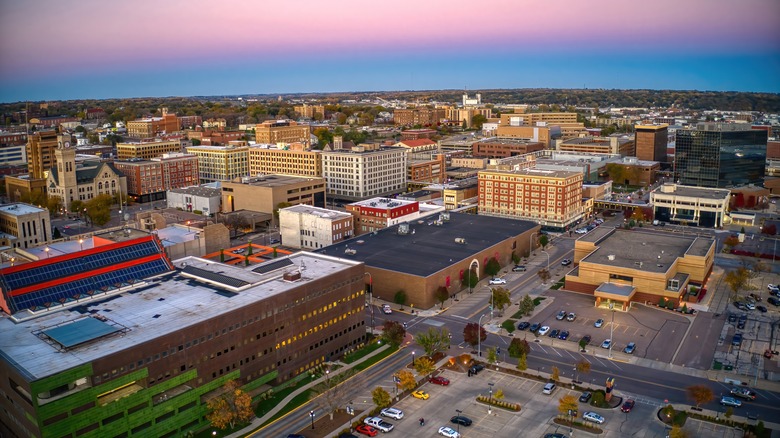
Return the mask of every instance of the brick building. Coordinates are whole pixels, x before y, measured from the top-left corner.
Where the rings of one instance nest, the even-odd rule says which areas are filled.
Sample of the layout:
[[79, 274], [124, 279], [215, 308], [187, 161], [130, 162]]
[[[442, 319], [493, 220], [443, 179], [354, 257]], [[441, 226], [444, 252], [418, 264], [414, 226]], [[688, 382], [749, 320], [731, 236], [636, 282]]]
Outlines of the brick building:
[[283, 143], [294, 143], [299, 142], [309, 144], [311, 135], [310, 129], [309, 125], [298, 125], [295, 121], [281, 120], [276, 121], [266, 121], [255, 126], [255, 141], [258, 143], [270, 144]]
[[635, 125], [635, 139], [636, 157], [641, 160], [649, 161], [666, 162], [668, 138], [668, 125], [664, 124], [658, 125]]
[[148, 160], [135, 159], [124, 161], [116, 160], [113, 165], [127, 178], [127, 188], [128, 196], [136, 202], [143, 203], [158, 200], [165, 199], [165, 192], [169, 190], [197, 185], [199, 183], [198, 158], [193, 154], [172, 153]]
[[472, 156], [478, 158], [502, 158], [529, 153], [545, 149], [546, 147], [544, 143], [524, 140], [520, 139], [498, 138], [494, 138], [476, 142], [472, 146]]

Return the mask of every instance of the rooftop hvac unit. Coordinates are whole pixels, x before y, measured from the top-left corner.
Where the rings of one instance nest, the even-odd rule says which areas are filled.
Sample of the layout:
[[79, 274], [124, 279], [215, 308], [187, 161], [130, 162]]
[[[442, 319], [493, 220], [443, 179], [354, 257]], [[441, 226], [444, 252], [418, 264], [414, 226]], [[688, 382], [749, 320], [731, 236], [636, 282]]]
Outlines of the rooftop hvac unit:
[[355, 255], [357, 251], [353, 249], [348, 248], [344, 250], [344, 253], [350, 255]]
[[608, 260], [613, 261], [615, 260], [615, 255], [611, 254], [607, 256], [608, 258]]

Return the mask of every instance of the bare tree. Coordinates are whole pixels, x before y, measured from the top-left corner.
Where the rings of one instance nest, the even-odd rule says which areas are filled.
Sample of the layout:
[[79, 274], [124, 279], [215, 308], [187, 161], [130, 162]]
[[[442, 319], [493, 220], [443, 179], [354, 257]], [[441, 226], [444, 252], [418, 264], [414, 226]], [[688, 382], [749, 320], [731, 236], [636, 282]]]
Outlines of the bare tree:
[[316, 403], [328, 412], [332, 421], [335, 412], [348, 403], [350, 394], [364, 383], [365, 379], [363, 374], [357, 375], [354, 370], [349, 369], [341, 373], [332, 376], [327, 372], [323, 381], [311, 389], [312, 393], [316, 398]]

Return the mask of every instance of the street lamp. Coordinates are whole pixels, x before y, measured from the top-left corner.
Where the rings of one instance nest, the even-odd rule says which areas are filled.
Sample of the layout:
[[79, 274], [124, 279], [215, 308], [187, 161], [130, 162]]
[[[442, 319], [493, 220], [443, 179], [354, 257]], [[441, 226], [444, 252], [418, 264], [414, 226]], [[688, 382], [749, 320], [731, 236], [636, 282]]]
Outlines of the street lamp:
[[311, 410], [309, 414], [311, 419], [311, 429], [314, 430], [314, 422], [315, 414], [314, 410]]
[[[457, 432], [459, 435], [459, 431], [460, 421], [458, 421], [456, 422], [457, 426]], [[462, 411], [458, 409], [455, 410], [458, 416], [460, 416], [461, 413], [462, 415]], [[458, 420], [460, 420], [459, 418]]]
[[478, 341], [478, 357], [481, 357], [481, 336], [482, 326], [481, 322], [483, 317], [488, 315], [487, 314], [483, 314], [479, 319], [478, 326], [478, 331], [477, 335]]
[[412, 351], [412, 366], [416, 365], [415, 364], [415, 353], [416, 352]]
[[49, 256], [50, 248], [48, 246], [46, 247], [45, 248], [46, 257], [48, 260]]
[[612, 347], [614, 343], [613, 339], [614, 327], [614, 302], [610, 302], [609, 305], [609, 310], [610, 308], [612, 314], [610, 328], [610, 336], [609, 355], [610, 360], [612, 357]]
[[492, 383], [488, 383], [489, 387], [489, 396], [488, 413], [491, 414], [492, 412], [492, 396], [494, 383], [490, 382]]
[[549, 253], [543, 250], [541, 252], [547, 255], [547, 270], [549, 273], [550, 266], [549, 268], [550, 262], [550, 258]]
[[493, 309], [494, 309], [494, 289], [488, 286], [484, 286], [489, 289], [491, 295], [490, 298], [490, 303], [491, 301], [490, 308], [490, 320], [492, 320], [494, 315]]
[[84, 241], [81, 237], [79, 240], [80, 248], [80, 250], [84, 251], [83, 250], [83, 241]]

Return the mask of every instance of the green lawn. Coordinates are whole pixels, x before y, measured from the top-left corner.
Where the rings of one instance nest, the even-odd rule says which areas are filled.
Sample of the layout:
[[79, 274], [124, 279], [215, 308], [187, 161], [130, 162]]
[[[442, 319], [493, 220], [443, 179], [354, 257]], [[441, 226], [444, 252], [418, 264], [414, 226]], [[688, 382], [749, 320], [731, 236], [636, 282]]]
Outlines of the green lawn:
[[375, 340], [373, 340], [364, 347], [358, 350], [348, 354], [344, 356], [343, 362], [349, 364], [354, 362], [364, 357], [382, 346], [383, 344]]

